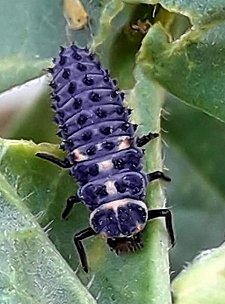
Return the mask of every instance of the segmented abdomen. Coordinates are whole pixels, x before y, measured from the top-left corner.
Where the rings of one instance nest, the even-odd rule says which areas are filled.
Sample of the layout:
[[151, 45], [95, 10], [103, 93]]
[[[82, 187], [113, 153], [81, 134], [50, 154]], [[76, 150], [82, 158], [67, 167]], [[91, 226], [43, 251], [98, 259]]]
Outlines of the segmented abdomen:
[[65, 150], [67, 151], [69, 160], [74, 164], [70, 171], [71, 175], [76, 179], [80, 186], [78, 194], [83, 202], [92, 210], [103, 204], [111, 201], [129, 197], [137, 199], [142, 199], [145, 193], [146, 181], [145, 175], [141, 171], [142, 167], [140, 161], [143, 153], [136, 147], [135, 142], [133, 125], [128, 122], [129, 110], [123, 107], [123, 93], [119, 93], [116, 88], [114, 81], [110, 79], [107, 70], [103, 69], [93, 56], [87, 49], [82, 49], [73, 45], [62, 50], [55, 61], [55, 65], [52, 70], [53, 79], [51, 84], [53, 91], [52, 95], [53, 99], [53, 108], [56, 114], [55, 119], [59, 127], [58, 134], [62, 137]]

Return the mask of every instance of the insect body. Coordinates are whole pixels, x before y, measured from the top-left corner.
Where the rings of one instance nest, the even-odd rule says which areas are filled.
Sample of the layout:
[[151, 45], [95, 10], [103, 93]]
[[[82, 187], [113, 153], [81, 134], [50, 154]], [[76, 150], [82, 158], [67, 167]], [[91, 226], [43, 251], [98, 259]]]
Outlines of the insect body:
[[68, 26], [70, 29], [77, 30], [81, 29], [87, 25], [88, 21], [88, 15], [84, 8], [82, 4], [79, 0], [64, 0], [63, 3], [63, 10], [64, 16], [67, 21]]
[[63, 160], [58, 159], [54, 156], [44, 153], [36, 153], [40, 157], [46, 159], [64, 168], [70, 168], [70, 173], [78, 183], [80, 187], [77, 194], [69, 198], [62, 216], [66, 217], [74, 204], [80, 202], [84, 203], [90, 211], [90, 225], [91, 226], [74, 235], [74, 241], [78, 251], [83, 268], [87, 273], [88, 269], [87, 258], [81, 241], [86, 238], [98, 234], [106, 238], [109, 246], [118, 253], [124, 251], [133, 251], [143, 246], [140, 234], [149, 220], [159, 217], [165, 217], [167, 229], [173, 245], [174, 239], [170, 210], [166, 209], [148, 210], [144, 202], [146, 185], [150, 182], [159, 178], [169, 181], [170, 179], [160, 171], [145, 174], [142, 170], [141, 160], [143, 153], [140, 147], [159, 135], [154, 133], [150, 133], [140, 138], [136, 137], [134, 133], [135, 126], [128, 121], [130, 110], [123, 107], [124, 94], [118, 91], [114, 81], [109, 76], [107, 70], [103, 69], [94, 56], [87, 50], [72, 45], [66, 48], [62, 48], [58, 57], [54, 62], [54, 67], [50, 69], [53, 79], [51, 83], [53, 101], [52, 106], [55, 112], [55, 120], [59, 128], [58, 134], [62, 139], [62, 147], [69, 155]]

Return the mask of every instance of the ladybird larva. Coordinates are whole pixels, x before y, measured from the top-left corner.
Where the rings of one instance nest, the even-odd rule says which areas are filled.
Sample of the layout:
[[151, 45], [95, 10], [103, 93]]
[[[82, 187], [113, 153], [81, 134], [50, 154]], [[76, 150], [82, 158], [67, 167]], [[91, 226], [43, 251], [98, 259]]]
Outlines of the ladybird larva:
[[117, 89], [115, 81], [110, 78], [108, 71], [101, 67], [95, 56], [87, 49], [72, 45], [62, 49], [59, 55], [54, 61], [54, 67], [49, 70], [52, 75], [51, 85], [52, 89], [52, 101], [55, 119], [59, 129], [58, 135], [63, 139], [61, 145], [67, 154], [67, 158], [61, 160], [52, 155], [37, 152], [37, 156], [56, 164], [63, 168], [69, 168], [71, 176], [75, 179], [79, 186], [78, 192], [67, 200], [66, 207], [62, 214], [63, 218], [67, 216], [74, 204], [80, 202], [86, 205], [90, 213], [90, 226], [75, 235], [74, 240], [84, 271], [88, 272], [88, 266], [87, 259], [82, 242], [85, 238], [99, 234], [106, 238], [108, 245], [117, 253], [124, 251], [134, 251], [142, 247], [141, 232], [149, 220], [161, 217], [165, 218], [166, 226], [172, 246], [175, 242], [172, 224], [171, 212], [167, 209], [148, 210], [145, 201], [146, 187], [149, 182], [158, 179], [170, 180], [163, 172], [157, 171], [147, 174], [143, 172], [142, 165], [143, 152], [140, 148], [159, 135], [155, 133], [150, 133], [139, 138], [135, 134], [135, 127], [129, 121], [130, 110], [123, 106], [124, 94]]

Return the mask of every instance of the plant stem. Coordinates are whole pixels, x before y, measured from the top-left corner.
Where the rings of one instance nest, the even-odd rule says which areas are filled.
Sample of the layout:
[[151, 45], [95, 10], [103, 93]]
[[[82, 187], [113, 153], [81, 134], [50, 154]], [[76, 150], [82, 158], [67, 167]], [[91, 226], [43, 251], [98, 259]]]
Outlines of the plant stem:
[[[168, 237], [164, 227], [163, 221], [157, 219], [147, 225], [146, 233], [148, 241], [145, 240], [145, 247], [149, 248], [145, 251], [148, 255], [146, 258], [147, 263], [146, 268], [146, 279], [149, 280], [146, 303], [151, 304], [171, 304], [171, 302], [169, 268], [168, 249]], [[161, 111], [164, 99], [164, 94], [162, 88], [156, 83], [147, 79], [143, 73], [141, 63], [138, 63], [135, 70], [134, 75], [136, 80], [136, 84], [130, 95], [129, 101], [129, 105], [134, 108], [134, 113], [132, 117], [137, 124], [139, 124], [138, 131], [139, 134], [146, 134], [150, 131], [160, 133], [160, 121]], [[146, 146], [144, 159], [146, 172], [151, 172], [155, 170], [162, 170], [163, 165], [161, 151], [161, 141], [159, 137]], [[165, 195], [160, 181], [156, 181], [148, 187], [146, 202], [149, 208], [160, 208], [165, 207]]]

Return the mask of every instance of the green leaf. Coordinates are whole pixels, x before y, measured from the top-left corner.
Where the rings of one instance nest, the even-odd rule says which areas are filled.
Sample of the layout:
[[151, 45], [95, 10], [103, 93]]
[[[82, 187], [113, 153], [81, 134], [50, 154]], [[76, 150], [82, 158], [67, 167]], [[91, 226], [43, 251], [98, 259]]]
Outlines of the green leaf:
[[135, 6], [131, 5], [126, 5], [121, 1], [113, 0], [108, 2], [102, 12], [100, 19], [100, 26], [96, 35], [93, 40], [92, 47], [93, 50], [98, 53], [102, 63], [110, 68], [110, 74], [112, 77], [116, 77], [121, 87], [125, 88], [131, 88], [134, 84], [134, 79], [132, 74], [135, 62], [136, 47], [136, 43], [128, 39], [125, 30], [133, 13], [135, 10]]
[[138, 20], [146, 19], [152, 21], [152, 17], [154, 6], [150, 6], [140, 3], [133, 5], [116, 0], [112, 0], [107, 3], [104, 8], [100, 17], [100, 26], [96, 35], [93, 40], [92, 47], [93, 50], [98, 53], [102, 63], [109, 68], [111, 76], [116, 78], [121, 88], [126, 89], [130, 89], [135, 85], [135, 81], [133, 73], [135, 66], [136, 55], [140, 47], [144, 35], [141, 33], [132, 29], [132, 25], [136, 24]]
[[167, 129], [169, 134], [165, 134], [165, 139], [182, 154], [185, 159], [187, 159], [205, 179], [221, 196], [225, 197], [224, 180], [224, 174], [223, 170], [218, 170], [223, 163], [224, 156], [221, 152], [225, 150], [225, 136], [224, 138], [225, 129], [224, 124], [210, 117], [209, 116], [194, 109], [189, 108], [183, 105], [179, 105], [177, 100], [170, 98], [167, 103], [166, 108], [171, 114], [168, 120], [163, 121], [163, 128]]
[[[1, 40], [0, 57], [0, 92], [4, 91], [14, 86], [28, 81], [46, 73], [46, 69], [50, 66], [51, 58], [57, 54], [60, 46], [75, 41], [80, 45], [86, 46], [91, 38], [91, 34], [89, 30], [85, 29], [79, 31], [75, 30], [69, 29], [63, 12], [63, 0], [52, 0], [44, 1], [32, 0], [10, 1], [0, 0], [0, 36]], [[103, 4], [102, 1], [88, 1], [84, 1], [84, 7], [92, 21], [92, 31], [96, 32], [96, 27], [98, 23], [98, 18]], [[73, 14], [74, 10], [71, 8], [70, 14]], [[15, 17], [11, 16], [15, 13]]]
[[[225, 11], [224, 1], [184, 1], [159, 1], [165, 11], [172, 12], [171, 16], [167, 15], [167, 19], [163, 16], [151, 27], [143, 41], [145, 51], [140, 59], [143, 64], [146, 75], [150, 78], [156, 79], [162, 86], [188, 104], [198, 108], [222, 121], [225, 121], [225, 111], [224, 96], [225, 86], [224, 82], [225, 42], [224, 36], [225, 30], [225, 22], [224, 24]], [[193, 27], [188, 27], [185, 33], [179, 37], [174, 37], [174, 30], [171, 22], [174, 18], [174, 13], [182, 14], [188, 17]], [[175, 27], [180, 27], [178, 22]], [[147, 2], [152, 4], [152, 1]]]
[[[169, 267], [168, 254], [168, 235], [162, 232], [160, 225], [160, 221], [149, 224], [146, 233], [148, 237], [148, 243], [145, 245], [149, 247], [144, 260], [145, 266], [148, 265], [143, 277], [143, 286], [147, 276], [150, 281], [148, 296], [139, 303], [171, 303], [170, 296], [170, 280], [168, 271]], [[147, 134], [150, 131], [160, 133], [160, 117], [161, 109], [164, 99], [163, 91], [154, 82], [150, 82], [145, 76], [142, 71], [142, 66], [137, 66], [134, 72], [136, 83], [135, 87], [131, 92], [129, 105], [134, 108], [133, 118], [135, 123], [139, 124], [138, 131], [139, 135]], [[155, 140], [155, 141], [146, 146], [145, 157], [145, 172], [151, 172], [157, 170], [162, 170], [163, 165], [161, 155], [161, 144], [160, 140]], [[150, 186], [146, 198], [146, 202], [150, 208], [158, 208], [165, 207], [165, 198], [164, 191], [158, 183]]]
[[223, 304], [225, 301], [225, 291], [224, 287], [225, 281], [225, 246], [224, 243], [221, 247], [203, 252], [195, 259], [191, 265], [186, 269], [174, 280], [172, 285], [174, 300], [174, 304], [192, 304], [196, 303], [201, 304]]
[[[166, 153], [166, 164], [170, 170], [170, 174], [172, 181], [168, 187], [168, 199], [172, 207], [172, 211], [174, 216], [174, 226], [177, 240], [175, 248], [171, 252], [171, 267], [174, 272], [173, 276], [177, 274], [183, 269], [184, 265], [191, 261], [200, 251], [218, 246], [224, 239], [225, 196], [224, 187], [224, 164], [222, 152], [225, 148], [225, 128], [224, 124], [205, 114], [195, 109], [188, 107], [171, 97], [170, 97], [166, 105], [166, 110], [170, 113], [163, 122], [162, 128], [167, 131], [163, 136], [168, 146]], [[183, 301], [182, 304], [197, 303], [193, 299], [193, 302]], [[202, 278], [202, 288], [204, 288], [204, 281]]]
[[[112, 27], [112, 22], [115, 17], [124, 9], [124, 3], [121, 1], [116, 0], [112, 0], [107, 3], [102, 11], [100, 18], [100, 25], [98, 29], [97, 35], [94, 38], [92, 45], [93, 50], [94, 50], [106, 40], [109, 36], [109, 32], [111, 31]], [[121, 24], [120, 24], [116, 26], [121, 26]], [[114, 31], [114, 35], [117, 34]]]
[[[59, 254], [54, 246], [49, 240], [46, 233], [39, 226], [35, 218], [28, 210], [24, 203], [25, 200], [29, 205], [29, 199], [32, 195], [40, 198], [40, 193], [37, 192], [40, 181], [31, 173], [35, 171], [34, 160], [35, 145], [30, 142], [0, 140], [1, 169], [0, 176], [0, 228], [1, 238], [0, 242], [1, 272], [1, 284], [0, 303], [70, 303], [91, 304], [96, 302]], [[30, 183], [34, 186], [32, 192], [27, 192], [26, 198], [23, 194], [28, 190]], [[35, 205], [44, 204], [42, 200], [37, 200]], [[36, 206], [36, 208], [44, 212], [41, 206]]]
[[[60, 16], [61, 10], [60, 5], [60, 1], [37, 1], [33, 0], [29, 1], [23, 0], [16, 2], [12, 0], [7, 1], [1, 0], [0, 3], [1, 7], [0, 16], [0, 35], [1, 39], [0, 62], [0, 91], [6, 90], [18, 84], [20, 84], [37, 77], [46, 72], [42, 69], [46, 69], [50, 63], [50, 59], [57, 51], [60, 44], [64, 43], [65, 40], [63, 16]], [[12, 18], [13, 11], [16, 17], [17, 18]]]

